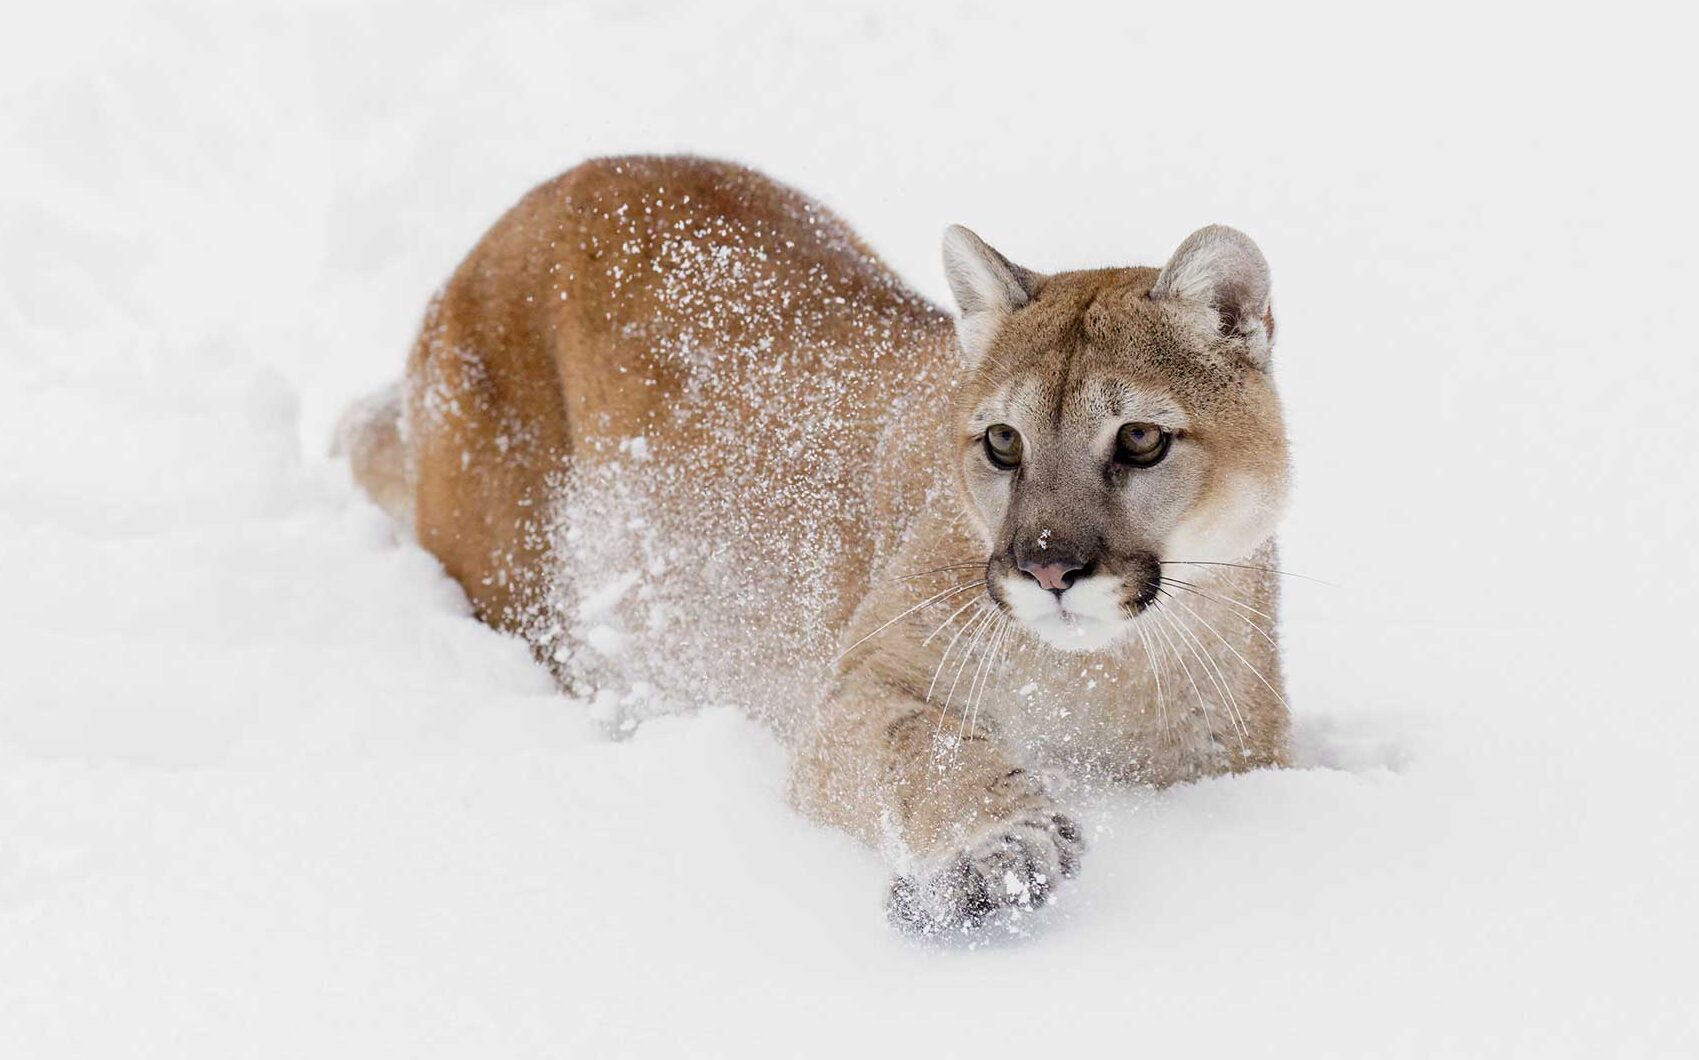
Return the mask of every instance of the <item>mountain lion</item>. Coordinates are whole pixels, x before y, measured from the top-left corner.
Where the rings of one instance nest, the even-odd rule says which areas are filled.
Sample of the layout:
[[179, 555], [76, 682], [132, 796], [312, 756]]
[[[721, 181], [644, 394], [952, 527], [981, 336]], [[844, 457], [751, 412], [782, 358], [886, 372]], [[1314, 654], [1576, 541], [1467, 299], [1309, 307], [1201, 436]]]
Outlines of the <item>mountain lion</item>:
[[1162, 268], [1119, 267], [1041, 274], [1014, 264], [963, 227], [945, 232], [943, 264], [961, 316], [956, 321], [906, 287], [841, 220], [797, 192], [737, 165], [685, 157], [592, 160], [531, 191], [488, 232], [430, 304], [400, 386], [355, 406], [338, 433], [359, 484], [437, 556], [485, 622], [524, 637], [560, 680], [618, 728], [647, 714], [698, 704], [735, 704], [771, 725], [794, 746], [791, 792], [801, 810], [878, 845], [897, 871], [888, 906], [898, 922], [926, 931], [972, 926], [1044, 903], [1078, 868], [1084, 841], [1058, 793], [1085, 779], [1161, 785], [1283, 762], [1288, 729], [1275, 636], [1274, 528], [1287, 491], [1287, 446], [1269, 363], [1274, 328], [1267, 263], [1247, 236], [1218, 225], [1192, 233]]

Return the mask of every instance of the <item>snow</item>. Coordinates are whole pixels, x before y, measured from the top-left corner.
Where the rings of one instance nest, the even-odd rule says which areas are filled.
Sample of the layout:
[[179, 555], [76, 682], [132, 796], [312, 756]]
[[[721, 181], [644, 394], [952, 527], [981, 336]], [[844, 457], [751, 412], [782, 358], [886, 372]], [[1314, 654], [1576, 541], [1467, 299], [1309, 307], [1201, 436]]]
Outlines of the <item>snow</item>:
[[[1699, 396], [1699, 366], [1679, 320], [1694, 288], [1692, 169], [1680, 101], [1694, 95], [1681, 35], [1632, 4], [1598, 20], [1493, 7], [1328, 15], [1273, 7], [1045, 12], [964, 2], [930, 8], [724, 3], [230, 5], [39, 5], [12, 17], [0, 55], [0, 907], [0, 1056], [943, 1055], [1099, 1050], [1305, 1056], [1683, 1055], [1699, 1050], [1692, 942], [1699, 927], [1699, 726], [1690, 676], [1699, 520], [1687, 422]], [[744, 159], [823, 198], [928, 296], [945, 297], [937, 244], [946, 222], [965, 222], [1034, 269], [1162, 260], [1193, 228], [1218, 220], [1252, 233], [1271, 261], [1298, 488], [1281, 543], [1288, 579], [1282, 623], [1301, 768], [1095, 799], [1080, 809], [1092, 839], [1082, 875], [1053, 908], [975, 946], [918, 944], [885, 925], [882, 858], [784, 807], [784, 750], [760, 727], [714, 704], [607, 739], [601, 708], [564, 700], [521, 645], [481, 627], [432, 560], [393, 531], [324, 453], [340, 409], [395, 376], [430, 294], [487, 224], [528, 187], [588, 154], [677, 148]]]

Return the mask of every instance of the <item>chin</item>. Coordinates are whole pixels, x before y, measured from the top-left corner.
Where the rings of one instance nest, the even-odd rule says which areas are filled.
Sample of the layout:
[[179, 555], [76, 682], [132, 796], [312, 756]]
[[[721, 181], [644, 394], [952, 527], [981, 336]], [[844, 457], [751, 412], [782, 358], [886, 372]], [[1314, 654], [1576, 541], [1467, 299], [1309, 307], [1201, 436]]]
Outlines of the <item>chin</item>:
[[1029, 579], [1006, 579], [999, 583], [1001, 601], [1010, 615], [1046, 645], [1071, 653], [1089, 653], [1107, 649], [1132, 632], [1135, 623], [1124, 611], [1120, 603], [1122, 588], [1119, 579], [1095, 576], [1068, 590], [1063, 600], [1038, 587]]
[[1072, 653], [1089, 653], [1110, 648], [1132, 630], [1132, 623], [1128, 621], [1108, 621], [1089, 617], [1056, 614], [1022, 622], [1032, 633], [1049, 646]]

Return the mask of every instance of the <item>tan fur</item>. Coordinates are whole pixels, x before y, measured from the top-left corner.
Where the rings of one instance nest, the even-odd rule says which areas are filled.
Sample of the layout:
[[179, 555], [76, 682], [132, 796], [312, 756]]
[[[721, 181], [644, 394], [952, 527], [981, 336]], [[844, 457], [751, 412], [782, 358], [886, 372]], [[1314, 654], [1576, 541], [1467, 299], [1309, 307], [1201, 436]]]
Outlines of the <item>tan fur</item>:
[[524, 635], [567, 684], [629, 715], [692, 702], [738, 703], [794, 742], [793, 797], [806, 812], [879, 844], [916, 883], [898, 893], [906, 918], [927, 902], [944, 917], [969, 920], [1004, 902], [999, 880], [1013, 870], [1029, 903], [1073, 870], [1082, 843], [1043, 778], [1048, 770], [1158, 784], [1282, 762], [1287, 726], [1274, 641], [1273, 541], [1265, 536], [1248, 555], [1173, 557], [1245, 564], [1173, 568], [1197, 589], [1176, 594], [1165, 624], [1139, 618], [1138, 635], [1088, 655], [1054, 651], [999, 613], [984, 589], [996, 485], [976, 484], [976, 409], [1018, 383], [1088, 424], [1102, 377], [1183, 407], [1191, 467], [1175, 516], [1208, 524], [1253, 481], [1277, 509], [1286, 454], [1271, 384], [1229, 342], [1193, 329], [1210, 311], [1151, 301], [1155, 269], [1110, 269], [1037, 278], [1034, 302], [986, 331], [995, 345], [977, 366], [964, 362], [949, 316], [912, 293], [835, 217], [800, 195], [742, 167], [690, 158], [626, 158], [591, 161], [532, 191], [490, 230], [431, 304], [405, 373], [405, 411], [379, 401], [352, 415], [342, 434], [359, 482], [390, 512], [406, 517], [489, 624]]
[[356, 483], [387, 513], [398, 522], [410, 528], [413, 522], [413, 492], [406, 473], [405, 444], [401, 436], [401, 396], [397, 387], [390, 387], [351, 407], [338, 425], [332, 454], [347, 456]]

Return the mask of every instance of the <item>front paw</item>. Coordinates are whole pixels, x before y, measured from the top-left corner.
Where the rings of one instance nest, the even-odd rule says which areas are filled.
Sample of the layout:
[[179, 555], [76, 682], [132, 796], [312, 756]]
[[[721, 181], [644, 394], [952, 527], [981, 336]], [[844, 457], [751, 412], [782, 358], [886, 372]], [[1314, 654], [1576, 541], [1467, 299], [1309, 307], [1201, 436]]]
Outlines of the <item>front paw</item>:
[[1060, 880], [1077, 876], [1084, 842], [1078, 825], [1060, 812], [1010, 819], [933, 870], [915, 877], [899, 876], [893, 882], [887, 907], [891, 919], [901, 927], [928, 935], [950, 930], [968, 930], [982, 926], [1001, 912], [1031, 910], [1046, 904]]

